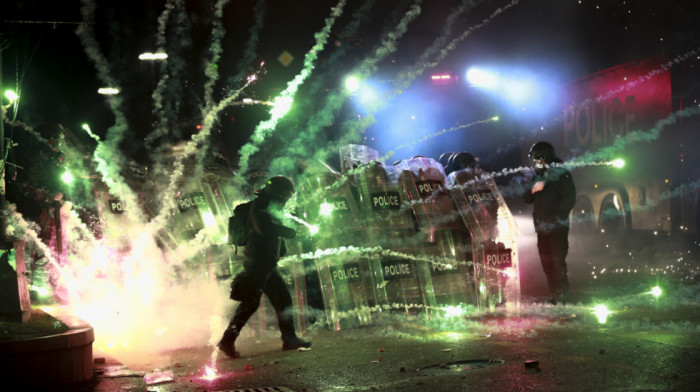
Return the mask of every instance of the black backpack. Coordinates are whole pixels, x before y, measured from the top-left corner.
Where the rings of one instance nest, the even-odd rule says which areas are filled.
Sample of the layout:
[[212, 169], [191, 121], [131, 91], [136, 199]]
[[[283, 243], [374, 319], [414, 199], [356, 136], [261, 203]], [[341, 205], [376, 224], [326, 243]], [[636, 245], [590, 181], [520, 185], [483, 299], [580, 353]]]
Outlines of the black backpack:
[[252, 201], [251, 201], [235, 206], [233, 215], [229, 218], [228, 227], [228, 243], [237, 246], [242, 246], [246, 245], [249, 226], [248, 218], [251, 205], [252, 205]]

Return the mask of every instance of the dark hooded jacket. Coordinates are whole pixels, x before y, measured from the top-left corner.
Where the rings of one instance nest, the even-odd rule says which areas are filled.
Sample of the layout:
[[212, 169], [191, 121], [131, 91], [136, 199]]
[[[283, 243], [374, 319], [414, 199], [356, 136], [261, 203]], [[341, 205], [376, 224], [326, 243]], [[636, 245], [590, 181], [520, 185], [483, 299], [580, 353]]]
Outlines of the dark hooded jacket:
[[[528, 183], [522, 196], [524, 201], [529, 204], [534, 204], [533, 217], [536, 232], [540, 233], [569, 227], [569, 215], [575, 203], [576, 197], [576, 188], [570, 172], [560, 165], [562, 162], [559, 158], [555, 158], [551, 164], [549, 169], [541, 173], [537, 173], [535, 177]], [[538, 181], [544, 181], [545, 185], [543, 190], [532, 194], [530, 189]]]
[[296, 234], [294, 229], [284, 226], [271, 212], [271, 200], [262, 193], [252, 203], [249, 213], [249, 220], [250, 228], [248, 235], [247, 243], [244, 252], [244, 261], [246, 268], [250, 268], [255, 271], [268, 272], [274, 268], [281, 257], [286, 253], [286, 249], [283, 238], [294, 238]]

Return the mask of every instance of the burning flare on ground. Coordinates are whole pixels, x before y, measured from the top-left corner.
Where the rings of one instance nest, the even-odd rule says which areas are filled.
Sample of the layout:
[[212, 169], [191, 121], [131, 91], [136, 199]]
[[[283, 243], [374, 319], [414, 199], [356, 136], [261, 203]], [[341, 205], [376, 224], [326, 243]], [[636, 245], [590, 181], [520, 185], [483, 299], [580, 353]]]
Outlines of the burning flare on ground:
[[212, 367], [205, 365], [205, 369], [203, 374], [200, 378], [204, 380], [211, 381], [219, 377], [220, 377], [216, 369], [212, 363]]

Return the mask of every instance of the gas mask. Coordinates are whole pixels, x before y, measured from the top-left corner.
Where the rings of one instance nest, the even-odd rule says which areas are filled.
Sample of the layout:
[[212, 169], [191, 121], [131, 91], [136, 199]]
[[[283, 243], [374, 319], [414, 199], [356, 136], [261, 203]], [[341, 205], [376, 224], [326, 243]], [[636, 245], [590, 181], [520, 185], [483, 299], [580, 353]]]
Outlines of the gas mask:
[[531, 164], [531, 165], [535, 170], [537, 174], [541, 174], [549, 168], [549, 166], [546, 162], [544, 155], [538, 153], [534, 153], [530, 156]]

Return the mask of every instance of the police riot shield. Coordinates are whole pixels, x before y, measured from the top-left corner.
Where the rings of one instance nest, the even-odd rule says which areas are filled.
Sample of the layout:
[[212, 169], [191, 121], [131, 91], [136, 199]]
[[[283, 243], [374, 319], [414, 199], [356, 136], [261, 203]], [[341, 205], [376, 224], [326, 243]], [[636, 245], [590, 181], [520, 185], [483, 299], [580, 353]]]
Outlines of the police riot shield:
[[399, 162], [395, 167], [399, 173], [399, 184], [403, 196], [415, 217], [419, 233], [419, 252], [429, 267], [429, 279], [425, 280], [425, 290], [435, 297], [435, 305], [455, 305], [459, 303], [475, 303], [475, 289], [473, 281], [471, 246], [469, 233], [445, 185], [446, 179], [442, 165], [430, 158], [417, 157]]
[[108, 190], [106, 185], [100, 184], [95, 184], [93, 190], [95, 197], [100, 224], [104, 246], [117, 251], [128, 241], [125, 240], [127, 233], [123, 230], [130, 225], [127, 207], [130, 209], [135, 208], [140, 208], [140, 206], [128, 206], [123, 198], [112, 195]]
[[422, 254], [430, 259], [430, 274], [435, 301], [438, 306], [455, 305], [462, 303], [477, 304], [477, 290], [474, 280], [472, 247], [469, 232], [465, 230], [442, 230], [435, 234], [433, 243], [424, 244]]
[[340, 147], [341, 172], [346, 173], [362, 165], [378, 161], [379, 157], [378, 151], [369, 147], [364, 145], [349, 144]]
[[305, 198], [305, 209], [309, 220], [318, 223], [319, 231], [314, 237], [316, 245], [320, 249], [337, 248], [343, 246], [359, 246], [365, 241], [366, 235], [359, 222], [359, 209], [353, 193], [353, 186], [347, 177], [343, 177], [328, 173], [316, 177]]
[[370, 311], [378, 302], [373, 283], [373, 274], [371, 267], [370, 258], [348, 254], [340, 253], [317, 259], [316, 264], [322, 291], [327, 321], [330, 327], [337, 330], [372, 324], [374, 315]]
[[[309, 324], [308, 305], [308, 299], [304, 267], [302, 263], [295, 262], [279, 268], [280, 273], [289, 291], [292, 298], [294, 323], [296, 331], [301, 333], [305, 332]], [[292, 255], [299, 256], [301, 253], [297, 241], [288, 241], [287, 249], [287, 255]]]
[[317, 248], [327, 250], [327, 256], [315, 260], [327, 321], [334, 330], [370, 324], [373, 320], [369, 309], [377, 304], [372, 275], [367, 257], [361, 257], [340, 251], [349, 247], [359, 247], [367, 242], [367, 231], [361, 226], [359, 208], [354, 194], [355, 188], [350, 177], [327, 173], [316, 177], [316, 185], [307, 191], [313, 196], [305, 196], [308, 215], [311, 220], [318, 223], [319, 231], [314, 237]]
[[392, 181], [393, 167], [385, 167], [378, 162], [372, 162], [362, 166], [356, 170], [356, 180], [358, 184], [358, 202], [362, 218], [362, 227], [368, 238], [364, 243], [368, 246], [380, 246], [385, 249], [402, 249], [412, 246], [416, 233], [416, 227], [410, 210], [401, 205], [402, 198], [396, 182]]
[[418, 227], [426, 241], [433, 241], [433, 236], [437, 231], [450, 229], [459, 230], [465, 229], [456, 210], [449, 194], [445, 188], [445, 174], [442, 165], [431, 158], [417, 157], [399, 162], [395, 166], [398, 173], [399, 186], [412, 209], [418, 223]]
[[357, 169], [357, 179], [359, 186], [359, 203], [363, 218], [363, 225], [369, 236], [367, 247], [378, 247], [383, 251], [370, 259], [378, 298], [381, 304], [390, 305], [397, 305], [407, 312], [415, 313], [434, 302], [429, 293], [425, 291], [425, 280], [429, 278], [428, 266], [417, 259], [416, 227], [412, 212], [404, 203], [397, 183], [393, 167], [385, 167], [377, 162], [372, 162]]
[[[226, 230], [224, 225], [226, 221], [221, 217], [216, 217], [212, 211], [211, 204], [205, 193], [204, 186], [191, 187], [189, 191], [183, 193], [176, 197], [177, 211], [176, 216], [177, 224], [165, 229], [175, 235], [179, 246], [186, 245], [202, 235], [203, 231], [207, 230], [207, 238], [211, 239], [213, 246], [226, 244]], [[193, 272], [204, 272], [210, 279], [215, 280], [217, 275], [216, 270], [223, 274], [228, 274], [228, 260], [227, 256], [214, 251], [215, 247], [207, 246], [192, 260], [187, 265]], [[221, 257], [224, 261], [219, 261]]]
[[491, 308], [504, 303], [508, 308], [518, 309], [520, 301], [520, 287], [517, 244], [518, 230], [512, 215], [492, 177], [479, 169], [468, 168], [451, 173], [448, 178], [452, 195], [464, 221], [471, 233], [474, 262], [474, 280], [478, 288], [477, 303], [480, 308]]

